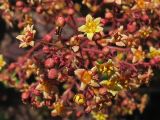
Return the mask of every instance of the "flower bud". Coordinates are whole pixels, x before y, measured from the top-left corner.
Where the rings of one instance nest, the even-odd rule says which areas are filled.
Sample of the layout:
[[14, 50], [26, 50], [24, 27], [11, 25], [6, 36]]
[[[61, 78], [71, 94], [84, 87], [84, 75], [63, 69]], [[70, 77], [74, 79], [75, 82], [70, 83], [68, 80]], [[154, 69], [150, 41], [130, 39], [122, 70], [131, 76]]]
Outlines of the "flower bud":
[[23, 8], [22, 12], [25, 13], [29, 13], [30, 12], [30, 8], [24, 7], [26, 8]]
[[21, 1], [17, 1], [16, 3], [16, 7], [24, 7], [24, 3]]
[[22, 29], [24, 26], [24, 22], [20, 21], [18, 24], [18, 28]]
[[101, 50], [106, 54], [110, 53], [109, 52], [109, 48], [107, 47], [105, 47]]
[[149, 19], [148, 15], [143, 15], [141, 18], [142, 20], [146, 22], [146, 21], [150, 20]]
[[136, 28], [136, 22], [132, 23], [130, 23], [127, 25], [127, 29], [130, 33], [135, 32]]
[[51, 58], [47, 58], [49, 59], [45, 60], [44, 64], [46, 68], [52, 68], [54, 65], [54, 60]]
[[114, 18], [113, 17], [113, 14], [111, 12], [107, 11], [105, 14], [105, 18], [110, 19]]
[[57, 70], [55, 69], [50, 69], [48, 72], [48, 77], [49, 79], [53, 79], [57, 78], [58, 74]]
[[26, 92], [22, 93], [21, 97], [23, 101], [26, 101], [29, 97], [30, 96], [29, 92]]
[[50, 42], [52, 41], [52, 36], [48, 34], [46, 35], [45, 35], [43, 39], [45, 40], [43, 41]]
[[64, 17], [60, 16], [58, 16], [56, 21], [56, 25], [59, 27], [63, 27], [65, 25], [65, 21]]
[[36, 12], [40, 14], [44, 11], [43, 10], [42, 6], [38, 6], [36, 9]]
[[70, 15], [73, 15], [75, 11], [74, 10], [73, 8], [69, 8], [67, 13]]
[[9, 71], [11, 71], [15, 69], [16, 68], [16, 64], [15, 63], [11, 63], [8, 68]]
[[58, 64], [60, 60], [59, 57], [55, 56], [54, 58], [53, 56], [54, 63], [57, 64]]
[[44, 53], [49, 53], [50, 50], [48, 46], [44, 46], [42, 50], [43, 50]]

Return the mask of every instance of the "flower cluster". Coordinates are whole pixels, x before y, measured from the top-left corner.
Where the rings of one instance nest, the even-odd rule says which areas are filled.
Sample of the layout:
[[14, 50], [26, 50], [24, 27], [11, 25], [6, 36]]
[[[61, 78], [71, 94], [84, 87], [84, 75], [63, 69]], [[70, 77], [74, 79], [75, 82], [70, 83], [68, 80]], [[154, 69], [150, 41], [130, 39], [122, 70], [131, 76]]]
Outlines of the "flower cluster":
[[[21, 50], [26, 53], [17, 57], [17, 55], [12, 62], [6, 60], [9, 58], [4, 53], [5, 61], [2, 55], [0, 55], [0, 80], [7, 86], [13, 87], [19, 90], [23, 94], [21, 95], [23, 103], [28, 103], [37, 108], [47, 108], [53, 117], [58, 116], [65, 118], [84, 119], [88, 116], [96, 120], [111, 120], [117, 116], [133, 114], [135, 110], [139, 110], [139, 112], [143, 112], [148, 101], [148, 97], [146, 94], [142, 95], [137, 92], [142, 85], [147, 86], [154, 75], [154, 71], [160, 69], [160, 46], [159, 42], [160, 36], [160, 28], [159, 24], [160, 14], [159, 8], [160, 4], [159, 0], [151, 0], [150, 2], [146, 0], [99, 0], [101, 1], [83, 0], [82, 2], [78, 2], [70, 0], [28, 0], [25, 2], [22, 0], [17, 0], [15, 4], [11, 4], [8, 0], [2, 0], [0, 7], [0, 12], [8, 25], [10, 26], [9, 29], [20, 29], [17, 37], [15, 33], [10, 33], [15, 38], [15, 42], [20, 41], [18, 51]], [[88, 7], [83, 14], [83, 10], [84, 7]], [[31, 46], [24, 50], [22, 50], [28, 46]], [[32, 27], [35, 26], [36, 30]]]

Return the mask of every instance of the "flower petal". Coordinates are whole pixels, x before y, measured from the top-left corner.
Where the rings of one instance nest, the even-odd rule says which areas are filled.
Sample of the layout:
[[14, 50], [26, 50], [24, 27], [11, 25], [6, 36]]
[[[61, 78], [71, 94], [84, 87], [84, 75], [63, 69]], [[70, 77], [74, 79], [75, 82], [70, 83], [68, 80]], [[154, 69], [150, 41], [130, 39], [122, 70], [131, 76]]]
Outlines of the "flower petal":
[[120, 42], [116, 42], [116, 45], [122, 47], [126, 46], [121, 40]]
[[28, 44], [33, 47], [34, 45], [34, 41], [32, 41]]
[[135, 53], [136, 51], [136, 49], [135, 48], [131, 48], [132, 53]]
[[89, 21], [93, 21], [93, 18], [89, 13], [86, 17], [86, 23], [91, 22]]
[[94, 19], [95, 24], [98, 25], [100, 24], [101, 20], [100, 16], [99, 18]]
[[78, 29], [78, 31], [83, 32], [87, 31], [86, 30], [86, 26], [84, 25], [80, 26]]
[[23, 43], [20, 43], [19, 47], [22, 48], [24, 48], [28, 46], [25, 42], [21, 42]]
[[23, 36], [25, 35], [19, 35], [15, 38], [21, 41], [23, 41]]
[[75, 75], [79, 78], [77, 79], [81, 79], [82, 74], [84, 73], [85, 69], [78, 69], [74, 71]]
[[87, 33], [87, 38], [90, 40], [92, 40], [94, 34], [92, 33]]
[[103, 31], [103, 27], [97, 26], [96, 31], [96, 32], [100, 32]]

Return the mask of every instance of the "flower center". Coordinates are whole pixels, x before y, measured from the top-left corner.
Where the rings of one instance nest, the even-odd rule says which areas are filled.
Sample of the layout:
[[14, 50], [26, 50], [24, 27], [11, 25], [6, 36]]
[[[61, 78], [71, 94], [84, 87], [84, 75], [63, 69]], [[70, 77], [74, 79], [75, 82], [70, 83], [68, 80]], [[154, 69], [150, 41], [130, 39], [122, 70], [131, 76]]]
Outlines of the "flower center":
[[82, 80], [81, 78], [82, 82], [86, 83], [86, 84], [90, 82], [92, 77], [90, 73], [87, 71], [85, 71], [82, 76]]
[[90, 21], [90, 22], [86, 24], [86, 32], [89, 33], [95, 33], [97, 26], [95, 22], [94, 21]]

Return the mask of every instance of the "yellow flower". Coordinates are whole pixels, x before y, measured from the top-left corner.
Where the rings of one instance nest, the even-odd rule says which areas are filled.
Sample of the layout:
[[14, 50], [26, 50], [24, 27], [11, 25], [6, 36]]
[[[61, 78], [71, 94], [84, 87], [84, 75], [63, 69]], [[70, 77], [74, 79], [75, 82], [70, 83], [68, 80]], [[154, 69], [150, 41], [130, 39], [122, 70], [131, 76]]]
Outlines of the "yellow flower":
[[78, 69], [74, 71], [75, 74], [77, 78], [81, 81], [81, 85], [80, 89], [83, 90], [86, 88], [86, 85], [89, 85], [93, 87], [99, 87], [99, 85], [96, 81], [91, 78], [93, 78], [92, 71], [88, 71], [84, 69]]
[[103, 74], [107, 73], [108, 77], [109, 76], [115, 72], [116, 70], [116, 69], [112, 60], [110, 59], [105, 63], [101, 64], [97, 63], [96, 67], [99, 72]]
[[83, 83], [88, 84], [89, 84], [92, 79], [92, 73], [91, 72], [84, 69], [77, 69], [76, 71], [75, 69], [75, 74]]
[[95, 33], [97, 33], [103, 31], [103, 28], [102, 28], [100, 23], [101, 19], [102, 18], [98, 18], [94, 19], [89, 13], [86, 17], [86, 24], [81, 26], [81, 27], [78, 28], [78, 31], [83, 32], [86, 34], [88, 39], [91, 40], [92, 40], [93, 37]]
[[153, 58], [159, 56], [160, 56], [160, 49], [157, 49], [153, 47], [150, 47], [150, 53], [149, 51], [148, 55], [149, 58]]
[[104, 114], [100, 112], [92, 112], [92, 117], [96, 120], [107, 120], [108, 116], [107, 114]]
[[119, 75], [118, 74], [120, 73], [118, 73], [114, 74], [109, 80], [104, 80], [99, 83], [103, 86], [106, 86], [108, 90], [108, 92], [112, 94], [114, 97], [118, 92], [119, 94], [119, 90], [120, 92], [123, 88], [123, 87], [119, 82]]
[[52, 116], [59, 116], [63, 113], [64, 107], [63, 101], [58, 101], [53, 104], [54, 109], [51, 111]]
[[138, 47], [138, 49], [132, 48], [131, 49], [132, 53], [134, 54], [132, 62], [134, 63], [139, 61], [143, 61], [143, 60], [145, 57], [145, 53], [143, 51], [141, 46]]
[[34, 41], [33, 40], [36, 32], [37, 31], [33, 30], [33, 25], [27, 25], [24, 29], [22, 34], [17, 36], [16, 38], [21, 41], [20, 45], [18, 46], [24, 48], [30, 46], [34, 46]]
[[145, 26], [143, 27], [139, 30], [139, 32], [141, 37], [144, 38], [149, 37], [149, 36], [152, 32], [152, 31], [151, 27], [147, 27]]
[[0, 71], [2, 68], [3, 67], [7, 64], [6, 63], [4, 60], [3, 55], [0, 55]]
[[85, 98], [83, 94], [76, 94], [73, 99], [75, 103], [79, 104], [80, 105], [84, 104], [85, 102]]

